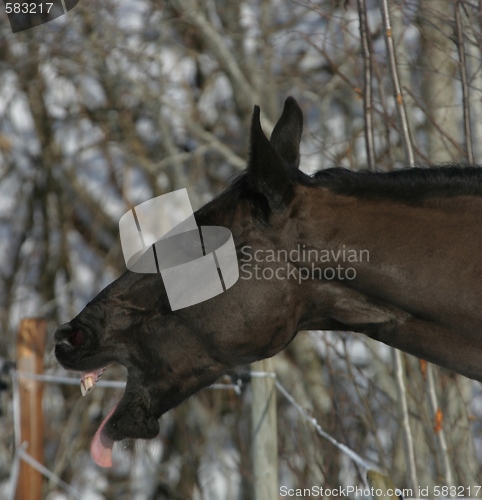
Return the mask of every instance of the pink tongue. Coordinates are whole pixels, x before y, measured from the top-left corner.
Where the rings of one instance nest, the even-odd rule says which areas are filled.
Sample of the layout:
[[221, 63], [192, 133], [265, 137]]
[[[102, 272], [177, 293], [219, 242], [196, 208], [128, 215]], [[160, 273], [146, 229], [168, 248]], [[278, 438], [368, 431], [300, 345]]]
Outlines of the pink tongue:
[[112, 466], [112, 450], [114, 442], [105, 433], [103, 429], [107, 421], [112, 415], [119, 404], [116, 403], [102, 423], [93, 438], [90, 449], [92, 458], [97, 465], [108, 468]]

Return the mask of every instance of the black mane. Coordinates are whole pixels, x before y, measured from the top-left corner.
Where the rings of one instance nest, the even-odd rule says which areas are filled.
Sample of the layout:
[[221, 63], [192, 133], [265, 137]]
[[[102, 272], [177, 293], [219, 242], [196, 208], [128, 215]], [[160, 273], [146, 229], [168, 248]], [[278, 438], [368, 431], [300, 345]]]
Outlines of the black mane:
[[[447, 198], [458, 196], [482, 196], [482, 167], [468, 166], [443, 165], [432, 167], [417, 167], [387, 172], [351, 171], [341, 167], [337, 167], [321, 170], [310, 176], [297, 169], [288, 171], [293, 182], [307, 186], [318, 187], [325, 187], [339, 194], [366, 198], [391, 200], [412, 203], [435, 197]], [[231, 217], [240, 199], [247, 200], [251, 207], [253, 218], [265, 225], [269, 218], [269, 207], [264, 197], [258, 193], [251, 187], [247, 173], [243, 172], [234, 179], [226, 190], [195, 214], [199, 224], [212, 222], [213, 210]]]
[[400, 201], [414, 202], [433, 197], [440, 197], [445, 198], [459, 196], [482, 196], [482, 168], [474, 166], [462, 166], [444, 165], [431, 168], [421, 167], [410, 168], [383, 173], [366, 171], [353, 172], [342, 168], [332, 168], [318, 172], [311, 178], [316, 185], [326, 187], [340, 194], [368, 198], [376, 198]]

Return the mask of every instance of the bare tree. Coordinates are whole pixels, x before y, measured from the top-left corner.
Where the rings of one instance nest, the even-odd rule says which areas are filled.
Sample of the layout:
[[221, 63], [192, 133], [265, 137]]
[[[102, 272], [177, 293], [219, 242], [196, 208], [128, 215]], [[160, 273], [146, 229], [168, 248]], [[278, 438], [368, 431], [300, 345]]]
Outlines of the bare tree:
[[[152, 197], [186, 186], [196, 209], [217, 193], [246, 165], [249, 123], [253, 105], [260, 104], [265, 115], [262, 123], [272, 124], [286, 95], [293, 94], [302, 105], [306, 123], [302, 147], [302, 168], [308, 172], [337, 165], [353, 169], [389, 170], [412, 163], [467, 162], [471, 133], [475, 160], [480, 157], [481, 28], [473, 2], [425, 1], [388, 0], [392, 48], [386, 44], [387, 26], [379, 4], [370, 2], [279, 1], [143, 0], [83, 0], [68, 16], [28, 31], [12, 34], [5, 18], [0, 25], [0, 224], [2, 257], [0, 291], [0, 359], [14, 360], [14, 338], [20, 317], [42, 315], [49, 319], [50, 329], [72, 317], [125, 267], [118, 239], [118, 219], [133, 206]], [[281, 393], [278, 398], [279, 483], [299, 487], [365, 484], [367, 470], [332, 443], [343, 443], [361, 457], [379, 465], [399, 488], [411, 486], [403, 438], [413, 441], [413, 464], [421, 486], [480, 484], [479, 459], [482, 390], [478, 384], [434, 368], [428, 374], [423, 364], [406, 355], [400, 356], [405, 405], [403, 434], [395, 370], [387, 347], [349, 333], [303, 332], [274, 362], [279, 382], [334, 441], [328, 441]], [[105, 498], [251, 498], [253, 481], [249, 429], [251, 393], [245, 369], [232, 376], [243, 381], [239, 395], [231, 388], [220, 391], [206, 390], [161, 418], [161, 435], [150, 444], [121, 447], [128, 458], [118, 463], [115, 473], [97, 469], [88, 458], [89, 441], [113, 394], [112, 390], [99, 387], [84, 399], [77, 388], [48, 384], [44, 402], [46, 427], [45, 466], [74, 487]], [[8, 390], [0, 393], [0, 495], [6, 490], [11, 467], [13, 427], [11, 377], [0, 375]], [[50, 350], [45, 361], [50, 373], [63, 375]], [[125, 379], [123, 367], [111, 367], [104, 377]], [[45, 481], [45, 498], [60, 490], [54, 483]], [[404, 95], [405, 125], [400, 120], [400, 94]], [[398, 77], [398, 92], [394, 94], [394, 75]]]

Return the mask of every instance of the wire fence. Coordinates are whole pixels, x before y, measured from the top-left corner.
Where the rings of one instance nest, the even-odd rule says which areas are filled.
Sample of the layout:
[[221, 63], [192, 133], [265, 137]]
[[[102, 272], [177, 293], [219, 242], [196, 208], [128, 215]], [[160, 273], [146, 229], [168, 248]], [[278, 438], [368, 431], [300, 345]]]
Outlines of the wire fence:
[[[71, 498], [80, 499], [82, 494], [63, 480], [30, 455], [26, 450], [29, 443], [22, 441], [20, 419], [19, 380], [25, 378], [39, 382], [79, 386], [79, 378], [58, 376], [54, 374], [36, 374], [20, 371], [13, 368], [8, 372], [13, 381], [13, 411], [15, 452], [11, 472], [9, 493], [8, 500], [15, 500], [20, 466], [20, 461], [24, 461], [67, 493]], [[371, 470], [381, 472], [377, 465], [361, 456], [344, 444], [338, 441], [325, 431], [317, 419], [304, 409], [278, 380], [275, 372], [250, 371], [250, 378], [264, 378], [268, 377], [274, 379], [276, 389], [297, 411], [307, 423], [313, 427], [318, 435], [327, 440], [339, 450], [367, 472]], [[235, 383], [216, 383], [207, 388], [213, 390], [232, 390], [240, 397], [244, 383], [240, 377]], [[95, 386], [114, 389], [125, 389], [125, 382], [99, 380]]]

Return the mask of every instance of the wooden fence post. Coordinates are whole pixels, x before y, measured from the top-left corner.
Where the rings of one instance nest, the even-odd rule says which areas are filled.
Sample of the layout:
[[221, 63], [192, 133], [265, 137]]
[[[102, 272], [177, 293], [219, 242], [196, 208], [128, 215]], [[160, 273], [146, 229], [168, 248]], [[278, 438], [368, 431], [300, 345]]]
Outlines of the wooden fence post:
[[[26, 452], [39, 462], [43, 464], [43, 416], [42, 407], [43, 383], [19, 375], [18, 384], [19, 389], [21, 434], [21, 443], [27, 443]], [[43, 370], [43, 362], [47, 332], [45, 319], [37, 318], [26, 318], [21, 321], [18, 333], [16, 346], [17, 354], [16, 367], [18, 372], [24, 372], [32, 374], [41, 374]], [[16, 500], [41, 500], [42, 488], [42, 474], [21, 459], [19, 476], [17, 484]]]
[[[279, 499], [278, 474], [277, 422], [276, 405], [276, 389], [274, 377], [252, 377], [251, 381], [252, 397], [252, 450], [254, 485], [254, 500], [275, 500]], [[266, 359], [252, 364], [252, 370], [255, 371], [272, 373], [274, 371], [272, 359]]]

